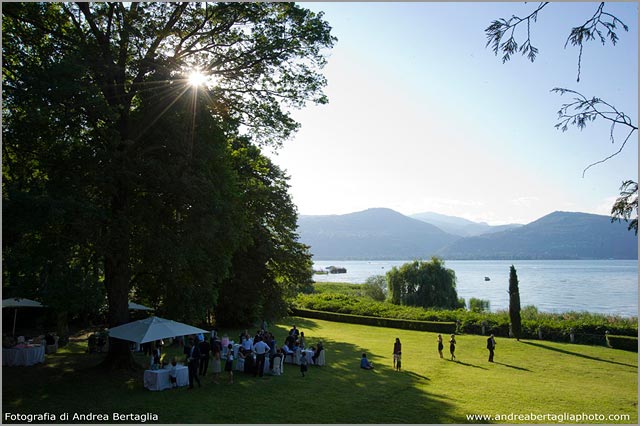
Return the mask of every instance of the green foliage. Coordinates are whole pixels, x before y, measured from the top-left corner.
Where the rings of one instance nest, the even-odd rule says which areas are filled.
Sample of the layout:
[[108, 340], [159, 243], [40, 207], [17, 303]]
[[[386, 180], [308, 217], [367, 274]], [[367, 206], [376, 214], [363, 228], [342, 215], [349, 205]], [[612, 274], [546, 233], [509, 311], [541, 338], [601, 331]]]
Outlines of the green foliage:
[[[326, 82], [320, 71], [325, 63], [323, 49], [331, 47], [335, 40], [321, 14], [316, 14], [290, 3], [145, 3], [14, 3], [3, 6], [3, 284], [14, 293], [56, 304], [81, 284], [85, 303], [68, 303], [69, 313], [99, 307], [88, 306], [107, 295], [111, 325], [128, 321], [127, 301], [132, 294], [158, 308], [157, 312], [184, 321], [203, 321], [216, 306], [242, 298], [244, 308], [261, 314], [283, 312], [285, 297], [310, 284], [311, 263], [307, 248], [295, 241], [296, 212], [287, 194], [286, 177], [261, 154], [254, 143], [278, 145], [299, 127], [289, 112], [310, 102], [326, 103], [322, 90]], [[195, 67], [216, 78], [215, 87], [190, 87], [184, 74]]]
[[365, 295], [370, 298], [377, 301], [384, 301], [386, 298], [387, 284], [385, 276], [379, 275], [375, 275], [367, 278], [363, 286]]
[[271, 319], [279, 317], [286, 313], [285, 298], [311, 289], [312, 263], [308, 247], [298, 242], [296, 209], [288, 192], [289, 187], [284, 173], [254, 146], [242, 139], [236, 139], [231, 145], [232, 164], [237, 172], [243, 205], [242, 210], [245, 223], [249, 224], [250, 243], [234, 254], [232, 265], [232, 275], [221, 283], [220, 298], [215, 309], [216, 320], [220, 325], [241, 324], [250, 324], [260, 319]]
[[615, 349], [628, 350], [626, 351], [638, 352], [638, 336], [620, 336], [608, 334], [606, 337], [608, 345]]
[[354, 324], [358, 324], [381, 327], [396, 328], [406, 330], [411, 330], [426, 331], [438, 333], [452, 334], [456, 332], [456, 322], [421, 321], [365, 316], [310, 310], [293, 308], [293, 315], [300, 316], [307, 318], [313, 318]]
[[333, 294], [329, 292], [307, 295], [298, 295], [293, 302], [293, 306], [297, 308], [341, 313], [364, 316], [405, 319], [420, 321], [436, 321], [455, 322], [459, 315], [465, 311], [459, 310], [454, 311], [440, 310], [428, 310], [419, 307], [401, 306], [396, 305], [389, 302], [381, 302], [355, 295], [339, 294]]
[[362, 297], [364, 293], [362, 284], [341, 283], [333, 282], [327, 282], [325, 283], [314, 283], [313, 285], [314, 291], [312, 292], [319, 294], [327, 293], [336, 294], [341, 294]]
[[434, 257], [430, 262], [418, 261], [407, 263], [399, 267], [393, 267], [386, 275], [392, 303], [414, 306], [446, 308], [460, 308], [456, 290], [456, 282], [455, 271], [444, 268], [444, 261]]
[[[470, 334], [481, 334], [483, 322], [487, 332], [503, 337], [508, 337], [510, 320], [508, 311], [488, 312], [475, 312], [462, 309], [452, 310], [437, 310], [397, 305], [387, 302], [377, 302], [357, 296], [326, 293], [297, 296], [293, 302], [294, 308], [367, 316], [425, 321], [460, 322], [459, 332]], [[542, 329], [543, 340], [568, 341], [572, 328], [577, 342], [604, 345], [605, 341], [605, 331], [618, 335], [638, 336], [638, 317], [629, 318], [582, 312], [570, 312], [558, 314], [550, 313], [540, 313], [534, 306], [528, 306], [523, 309], [521, 338], [538, 339], [538, 329]]]
[[471, 298], [469, 301], [469, 310], [473, 311], [474, 312], [489, 312], [490, 310], [490, 302], [487, 300], [480, 299], [476, 298]]
[[512, 327], [512, 331], [515, 337], [519, 339], [521, 335], [521, 329], [522, 327], [520, 311], [520, 297], [519, 292], [517, 272], [514, 266], [512, 264], [510, 268], [509, 289], [509, 315]]
[[[628, 230], [633, 230], [637, 236], [638, 230], [638, 220], [637, 216], [638, 206], [638, 183], [632, 180], [625, 180], [620, 187], [620, 197], [617, 198], [611, 210], [611, 222], [624, 220], [624, 221], [629, 223]], [[635, 210], [635, 218], [633, 216]]]

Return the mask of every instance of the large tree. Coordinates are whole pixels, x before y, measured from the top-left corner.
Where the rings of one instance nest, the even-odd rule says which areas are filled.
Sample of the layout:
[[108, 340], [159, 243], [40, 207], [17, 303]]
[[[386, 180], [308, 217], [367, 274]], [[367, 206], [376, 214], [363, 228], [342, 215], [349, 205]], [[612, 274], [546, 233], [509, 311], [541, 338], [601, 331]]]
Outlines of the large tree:
[[232, 163], [237, 174], [243, 203], [242, 213], [249, 228], [249, 243], [233, 255], [231, 275], [222, 282], [219, 299], [215, 310], [216, 320], [221, 324], [250, 324], [260, 319], [271, 319], [287, 312], [283, 302], [285, 297], [297, 294], [303, 287], [312, 281], [312, 263], [308, 247], [298, 242], [296, 208], [289, 196], [287, 179], [282, 170], [261, 153], [259, 149], [244, 138], [236, 138], [230, 145]]
[[[178, 294], [194, 292], [187, 302], [203, 295], [212, 302], [216, 295], [210, 279], [230, 265], [234, 251], [244, 243], [244, 235], [234, 235], [237, 213], [233, 186], [227, 183], [219, 146], [243, 130], [260, 143], [278, 144], [299, 127], [287, 112], [289, 107], [301, 107], [307, 102], [326, 102], [322, 89], [326, 81], [319, 72], [325, 62], [322, 50], [335, 42], [323, 17], [290, 3], [8, 3], [3, 6], [3, 161], [3, 204], [16, 212], [4, 220], [4, 230], [24, 227], [40, 246], [45, 240], [56, 249], [59, 240], [70, 239], [61, 264], [84, 251], [99, 259], [96, 273], [103, 278], [108, 300], [110, 326], [128, 322], [128, 299], [135, 283], [166, 275]], [[188, 84], [187, 75], [195, 69], [211, 77], [210, 84], [197, 90]], [[35, 208], [47, 209], [46, 224], [38, 224], [38, 217], [24, 224], [19, 212]], [[24, 239], [16, 233], [4, 246], [11, 255]], [[66, 203], [63, 207], [54, 203], [59, 199]], [[113, 350], [125, 354], [125, 346]], [[199, 97], [207, 100], [205, 108]]]
[[412, 262], [406, 263], [399, 267], [394, 267], [386, 274], [386, 278], [391, 296], [391, 303], [404, 305], [453, 309], [462, 307], [457, 297], [455, 272], [445, 267], [444, 261], [434, 257], [429, 262], [416, 260]]
[[[552, 92], [571, 95], [573, 99], [568, 103], [563, 104], [558, 112], [558, 121], [555, 127], [563, 132], [568, 130], [569, 126], [575, 126], [582, 130], [591, 122], [598, 120], [607, 122], [610, 126], [609, 140], [612, 144], [616, 143], [617, 129], [622, 129], [622, 141], [616, 151], [607, 157], [587, 165], [583, 171], [583, 175], [593, 166], [601, 164], [622, 153], [628, 142], [634, 137], [637, 145], [637, 128], [632, 118], [600, 96], [586, 96], [576, 90], [564, 88], [553, 88]], [[520, 53], [534, 63], [539, 51], [532, 43], [533, 26], [542, 10], [548, 6], [550, 2], [540, 2], [529, 15], [522, 17], [500, 18], [493, 21], [485, 31], [488, 40], [486, 45], [491, 47], [496, 55], [501, 54], [503, 63], [509, 61], [514, 54]], [[582, 24], [572, 28], [565, 43], [565, 47], [569, 44], [578, 48], [577, 67], [577, 82], [580, 82], [582, 58], [586, 44], [592, 41], [597, 41], [604, 45], [608, 42], [615, 46], [619, 39], [617, 32], [621, 29], [628, 32], [628, 26], [617, 17], [607, 11], [605, 2], [600, 2], [595, 8], [593, 15], [587, 19]], [[638, 201], [637, 182], [625, 179], [620, 189], [620, 196], [611, 208], [612, 222], [623, 220], [629, 223], [628, 230], [634, 230], [637, 236]]]

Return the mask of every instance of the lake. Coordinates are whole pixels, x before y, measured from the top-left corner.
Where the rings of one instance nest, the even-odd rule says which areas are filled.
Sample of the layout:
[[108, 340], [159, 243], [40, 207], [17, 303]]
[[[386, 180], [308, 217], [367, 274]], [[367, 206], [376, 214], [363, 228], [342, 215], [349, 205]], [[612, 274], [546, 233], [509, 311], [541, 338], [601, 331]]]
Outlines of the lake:
[[[489, 300], [491, 311], [508, 309], [509, 299], [508, 291], [509, 269], [512, 264], [516, 267], [519, 283], [521, 306], [534, 305], [541, 311], [550, 312], [584, 311], [625, 316], [638, 316], [638, 262], [633, 260], [530, 260], [510, 261], [506, 260], [486, 261], [453, 261], [445, 261], [446, 267], [455, 271], [457, 279], [457, 294], [468, 302], [470, 298]], [[342, 274], [314, 275], [315, 282], [329, 282], [364, 283], [369, 276], [383, 275], [394, 266], [400, 266], [409, 261], [314, 261], [314, 270], [323, 269], [329, 266], [345, 267], [348, 273]], [[489, 277], [491, 281], [484, 281], [485, 276]]]

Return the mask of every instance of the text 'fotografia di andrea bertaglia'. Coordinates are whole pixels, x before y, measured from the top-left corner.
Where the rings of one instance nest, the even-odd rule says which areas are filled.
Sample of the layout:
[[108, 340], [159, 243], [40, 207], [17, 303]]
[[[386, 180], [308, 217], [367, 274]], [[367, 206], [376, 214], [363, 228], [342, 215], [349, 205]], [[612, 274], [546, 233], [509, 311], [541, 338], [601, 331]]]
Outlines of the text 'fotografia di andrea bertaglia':
[[103, 422], [107, 423], [114, 422], [129, 422], [144, 423], [148, 421], [158, 422], [159, 416], [154, 413], [87, 413], [62, 413], [58, 414], [50, 413], [15, 413], [5, 412], [3, 418], [3, 423], [62, 422], [72, 422], [76, 421], [85, 422]]

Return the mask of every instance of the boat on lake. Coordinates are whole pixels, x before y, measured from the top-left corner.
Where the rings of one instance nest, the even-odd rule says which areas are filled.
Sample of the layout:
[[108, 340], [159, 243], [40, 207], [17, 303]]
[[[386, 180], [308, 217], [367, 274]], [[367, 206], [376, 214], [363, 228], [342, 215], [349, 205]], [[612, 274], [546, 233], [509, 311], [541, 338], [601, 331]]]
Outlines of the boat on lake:
[[334, 274], [347, 273], [347, 269], [343, 267], [330, 266], [326, 268], [330, 274]]

